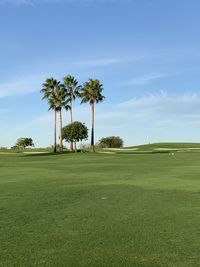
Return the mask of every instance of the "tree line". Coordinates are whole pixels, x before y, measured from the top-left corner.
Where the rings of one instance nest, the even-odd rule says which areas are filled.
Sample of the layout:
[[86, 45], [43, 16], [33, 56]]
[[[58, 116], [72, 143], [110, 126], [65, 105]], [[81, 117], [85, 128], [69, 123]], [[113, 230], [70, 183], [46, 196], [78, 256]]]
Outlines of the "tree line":
[[[54, 110], [54, 152], [57, 152], [57, 114], [59, 114], [60, 136], [60, 150], [63, 151], [63, 113], [62, 115], [63, 110], [70, 112], [70, 123], [73, 124], [73, 103], [78, 97], [81, 101], [81, 104], [85, 103], [89, 103], [91, 107], [92, 122], [91, 135], [91, 148], [93, 152], [95, 152], [94, 133], [95, 111], [95, 104], [102, 102], [105, 98], [102, 93], [104, 89], [102, 85], [99, 80], [95, 79], [90, 79], [82, 85], [79, 85], [78, 80], [74, 77], [70, 75], [64, 77], [62, 82], [57, 80], [52, 77], [46, 79], [42, 86], [41, 92], [42, 94], [42, 100], [46, 100], [48, 104], [50, 110]], [[74, 148], [74, 143], [72, 140], [70, 143], [70, 148], [73, 152]]]

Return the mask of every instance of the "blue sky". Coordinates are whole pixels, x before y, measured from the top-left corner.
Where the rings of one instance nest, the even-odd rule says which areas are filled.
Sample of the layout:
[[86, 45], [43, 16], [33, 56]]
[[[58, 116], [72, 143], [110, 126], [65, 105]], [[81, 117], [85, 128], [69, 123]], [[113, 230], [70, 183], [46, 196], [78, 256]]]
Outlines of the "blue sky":
[[[37, 146], [48, 146], [52, 144], [53, 115], [49, 112], [46, 103], [41, 101], [40, 89], [45, 78], [52, 76], [61, 80], [66, 74], [72, 74], [82, 83], [90, 78], [97, 78], [104, 84], [106, 101], [96, 107], [96, 140], [103, 136], [118, 135], [124, 138], [126, 146], [150, 142], [169, 141], [200, 141], [200, 19], [199, 15], [200, 5], [199, 0], [70, 0], [0, 0], [0, 142], [0, 146], [12, 146], [18, 137], [32, 137]], [[90, 127], [90, 107], [86, 105], [80, 105], [77, 101], [74, 112], [75, 119], [83, 121]], [[69, 123], [69, 114], [64, 114], [64, 124]]]

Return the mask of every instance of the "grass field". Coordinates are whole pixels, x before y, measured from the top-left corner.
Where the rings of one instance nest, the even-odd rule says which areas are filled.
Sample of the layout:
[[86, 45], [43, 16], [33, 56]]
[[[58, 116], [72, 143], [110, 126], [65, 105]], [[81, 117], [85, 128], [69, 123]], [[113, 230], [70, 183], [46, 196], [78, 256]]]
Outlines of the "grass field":
[[200, 266], [200, 153], [177, 153], [173, 156], [167, 153], [159, 154], [100, 154], [80, 153], [78, 154], [48, 155], [9, 155], [4, 154], [0, 155], [0, 266], [7, 267], [17, 266], [80, 267], [152, 267], [166, 266], [193, 267]]
[[0, 148], [0, 153], [17, 153], [32, 152], [44, 152], [48, 153], [53, 152], [53, 149], [51, 148], [31, 148], [19, 149], [21, 148], [17, 149], [15, 149], [9, 148], [11, 149], [5, 148]]
[[138, 146], [128, 147], [125, 149], [136, 149], [136, 148], [140, 151], [152, 151], [158, 149], [170, 149], [174, 150], [190, 149], [194, 149], [199, 148], [200, 151], [200, 143], [173, 143], [167, 142], [169, 143], [156, 143], [141, 145]]

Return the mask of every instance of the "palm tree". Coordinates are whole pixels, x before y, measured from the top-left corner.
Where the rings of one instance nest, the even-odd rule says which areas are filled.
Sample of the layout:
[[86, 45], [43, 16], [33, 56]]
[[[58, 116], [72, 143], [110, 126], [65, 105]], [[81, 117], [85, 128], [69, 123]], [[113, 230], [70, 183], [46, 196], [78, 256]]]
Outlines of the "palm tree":
[[94, 109], [95, 103], [97, 103], [102, 102], [105, 98], [102, 94], [103, 89], [103, 85], [101, 84], [99, 80], [97, 80], [89, 79], [89, 81], [85, 83], [81, 89], [81, 91], [80, 95], [82, 99], [81, 103], [85, 103], [89, 102], [91, 106], [92, 114], [92, 124], [91, 141], [91, 145], [93, 152], [95, 152], [94, 139]]
[[[52, 78], [47, 78], [45, 82], [43, 83], [41, 92], [43, 95], [42, 100], [47, 100], [49, 102], [51, 97], [52, 97], [53, 92], [55, 91], [59, 83], [57, 80], [51, 77]], [[57, 144], [56, 129], [57, 119], [56, 112], [57, 112], [55, 108], [50, 107], [50, 109], [53, 109], [54, 111], [54, 152], [58, 151], [57, 150]]]
[[63, 150], [63, 146], [62, 129], [62, 108], [65, 108], [66, 110], [70, 109], [70, 106], [68, 104], [69, 101], [67, 97], [66, 96], [66, 91], [64, 85], [59, 82], [57, 82], [57, 87], [56, 85], [55, 89], [51, 95], [48, 100], [49, 105], [49, 109], [52, 109], [59, 113], [60, 123], [60, 149]]
[[[78, 82], [76, 78], [70, 75], [69, 75], [65, 77], [64, 78], [64, 83], [66, 90], [70, 105], [70, 122], [73, 123], [73, 117], [72, 104], [74, 100], [75, 102], [76, 97], [80, 97], [80, 93], [81, 86], [78, 85]], [[73, 142], [71, 142], [70, 147], [70, 148], [73, 152]]]

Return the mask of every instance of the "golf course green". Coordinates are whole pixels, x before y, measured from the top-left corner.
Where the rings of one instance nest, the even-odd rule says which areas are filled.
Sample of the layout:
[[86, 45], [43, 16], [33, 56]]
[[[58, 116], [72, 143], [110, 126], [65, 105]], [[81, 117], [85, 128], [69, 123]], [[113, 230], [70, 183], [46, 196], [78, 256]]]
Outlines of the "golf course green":
[[5, 267], [19, 266], [24, 267], [38, 266], [55, 267], [157, 267], [163, 266], [192, 267], [200, 266], [200, 152], [171, 153], [133, 154], [127, 153], [103, 154], [82, 153], [50, 154], [0, 154], [0, 266]]

